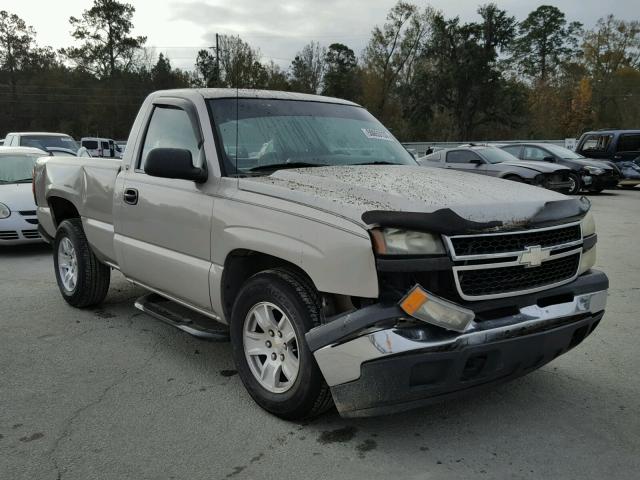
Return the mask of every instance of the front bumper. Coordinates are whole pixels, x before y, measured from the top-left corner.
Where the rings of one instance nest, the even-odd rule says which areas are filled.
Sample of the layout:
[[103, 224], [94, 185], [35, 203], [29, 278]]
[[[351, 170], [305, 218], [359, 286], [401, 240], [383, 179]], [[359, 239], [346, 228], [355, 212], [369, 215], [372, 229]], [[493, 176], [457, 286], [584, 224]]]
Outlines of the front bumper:
[[594, 190], [609, 189], [615, 189], [619, 182], [620, 178], [616, 175], [590, 175], [583, 177], [583, 184], [585, 188]]
[[[463, 333], [452, 332], [421, 322], [407, 322], [406, 314], [398, 307], [372, 308], [372, 320], [367, 324], [363, 310], [342, 317], [310, 331], [307, 335], [308, 343], [331, 390], [337, 408], [343, 416], [369, 416], [405, 410], [460, 394], [475, 388], [512, 379], [536, 369], [577, 345], [594, 330], [604, 313], [608, 284], [607, 276], [600, 272], [592, 271], [561, 287], [509, 300], [518, 302], [518, 313], [474, 323]], [[481, 308], [487, 308], [488, 301], [477, 302]], [[497, 308], [501, 308], [506, 299], [497, 301]], [[474, 308], [471, 303], [464, 307]]]
[[26, 244], [43, 242], [43, 240], [38, 230], [38, 224], [35, 211], [13, 211], [9, 217], [5, 219], [0, 219], [0, 247], [5, 246]]

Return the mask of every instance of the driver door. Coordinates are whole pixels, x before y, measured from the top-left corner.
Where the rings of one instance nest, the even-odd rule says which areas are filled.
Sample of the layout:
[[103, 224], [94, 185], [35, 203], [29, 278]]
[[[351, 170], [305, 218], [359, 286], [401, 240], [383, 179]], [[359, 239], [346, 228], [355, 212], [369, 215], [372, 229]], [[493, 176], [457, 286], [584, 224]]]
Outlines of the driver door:
[[[155, 177], [146, 174], [144, 170], [145, 161], [150, 151], [155, 148], [173, 148], [190, 150], [194, 166], [203, 166], [205, 162], [201, 133], [193, 105], [188, 101], [180, 99], [159, 100], [154, 106], [145, 130], [142, 145], [138, 150], [133, 164], [118, 177], [121, 184], [117, 186], [114, 210], [115, 246], [119, 264], [123, 273], [129, 278], [156, 291], [203, 309], [211, 310], [209, 287], [209, 272], [211, 265], [211, 225], [213, 198], [202, 191], [202, 185], [188, 180]], [[187, 112], [189, 105], [193, 106], [193, 111]]]

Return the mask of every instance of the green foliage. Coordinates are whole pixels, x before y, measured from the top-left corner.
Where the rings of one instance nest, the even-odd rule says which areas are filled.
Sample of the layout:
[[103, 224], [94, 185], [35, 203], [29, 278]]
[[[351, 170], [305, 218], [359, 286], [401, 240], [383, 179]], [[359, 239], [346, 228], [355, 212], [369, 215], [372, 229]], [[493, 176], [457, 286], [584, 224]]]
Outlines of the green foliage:
[[94, 0], [92, 8], [85, 10], [80, 18], [70, 17], [69, 21], [73, 29], [72, 36], [83, 43], [78, 46], [69, 47], [60, 52], [79, 67], [100, 77], [111, 77], [118, 71], [128, 71], [132, 68], [136, 51], [142, 47], [146, 41], [146, 37], [141, 36], [135, 37], [129, 36], [133, 26], [132, 19], [135, 9], [132, 4], [122, 3], [115, 0]]
[[174, 68], [166, 54], [145, 48], [146, 38], [132, 35], [134, 6], [114, 0], [93, 0], [92, 7], [70, 20], [75, 44], [59, 52], [36, 44], [36, 32], [19, 16], [0, 10], [0, 117], [0, 137], [9, 131], [28, 130], [64, 131], [76, 137], [95, 135], [125, 138], [144, 98], [153, 90], [190, 87], [258, 88], [316, 93], [354, 100], [364, 105], [402, 140], [469, 140], [523, 138], [560, 138], [579, 135], [583, 130], [607, 126], [634, 128], [640, 124], [640, 22], [605, 16], [591, 30], [585, 30], [554, 6], [542, 5], [520, 22], [492, 3], [478, 7], [476, 21], [464, 22], [402, 0], [390, 9], [383, 25], [372, 28], [371, 36], [360, 58], [349, 46], [333, 42], [326, 48], [315, 41], [303, 46], [287, 69], [264, 59], [260, 51], [237, 36], [220, 35], [218, 49], [201, 49], [194, 59], [193, 72]]
[[321, 47], [318, 42], [311, 42], [305, 45], [301, 51], [297, 53], [291, 65], [290, 83], [293, 90], [300, 92], [316, 94], [320, 92], [323, 76], [325, 72], [326, 49]]
[[358, 83], [358, 66], [356, 57], [354, 51], [345, 45], [340, 43], [334, 43], [329, 46], [324, 59], [326, 67], [324, 78], [322, 94], [325, 95], [351, 100], [355, 100], [359, 95], [360, 91], [360, 87]]
[[514, 59], [524, 74], [534, 79], [545, 81], [556, 74], [563, 63], [580, 54], [579, 45], [579, 36], [582, 32], [582, 25], [578, 22], [571, 22], [568, 26], [564, 13], [554, 6], [544, 5], [539, 7], [528, 15], [526, 19], [519, 24], [519, 35], [513, 45]]

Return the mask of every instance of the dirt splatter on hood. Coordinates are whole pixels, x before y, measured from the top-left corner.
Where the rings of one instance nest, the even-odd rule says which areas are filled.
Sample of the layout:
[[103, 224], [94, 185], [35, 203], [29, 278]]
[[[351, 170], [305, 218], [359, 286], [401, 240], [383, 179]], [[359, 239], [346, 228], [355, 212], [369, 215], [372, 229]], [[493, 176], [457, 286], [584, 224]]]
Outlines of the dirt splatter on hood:
[[268, 176], [243, 178], [239, 182], [240, 189], [296, 202], [327, 211], [362, 224], [361, 214], [370, 210], [382, 210], [430, 213], [443, 208], [449, 208], [465, 219], [478, 222], [499, 221], [506, 225], [523, 222], [534, 215], [548, 202], [566, 199], [566, 196], [547, 190], [518, 183], [474, 174], [415, 166], [377, 165], [356, 165], [279, 170]]

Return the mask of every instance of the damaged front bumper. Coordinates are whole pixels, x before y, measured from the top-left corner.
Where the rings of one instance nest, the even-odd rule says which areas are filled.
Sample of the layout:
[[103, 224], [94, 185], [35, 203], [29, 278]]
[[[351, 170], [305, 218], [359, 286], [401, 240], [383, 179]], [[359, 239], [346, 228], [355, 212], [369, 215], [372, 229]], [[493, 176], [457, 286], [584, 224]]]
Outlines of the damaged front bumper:
[[398, 305], [386, 306], [374, 305], [346, 314], [308, 332], [307, 341], [328, 384], [339, 412], [344, 416], [365, 416], [391, 413], [416, 407], [466, 392], [473, 388], [510, 380], [538, 368], [577, 345], [593, 331], [603, 315], [607, 297], [608, 279], [602, 272], [590, 271], [569, 284], [557, 288], [506, 300], [468, 304], [466, 308], [487, 308], [489, 303], [496, 303], [498, 310], [505, 301], [517, 302], [517, 313], [472, 323], [461, 333], [411, 319]]

